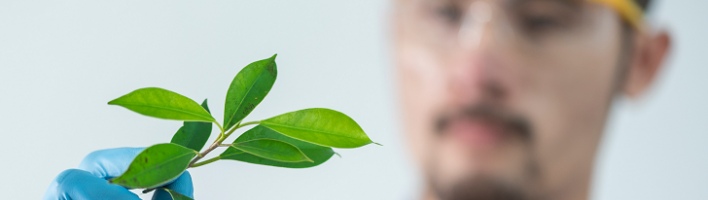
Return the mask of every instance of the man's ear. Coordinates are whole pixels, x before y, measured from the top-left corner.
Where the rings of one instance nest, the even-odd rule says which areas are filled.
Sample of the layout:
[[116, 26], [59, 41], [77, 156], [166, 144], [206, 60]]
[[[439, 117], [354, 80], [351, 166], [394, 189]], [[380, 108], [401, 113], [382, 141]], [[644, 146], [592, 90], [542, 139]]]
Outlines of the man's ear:
[[671, 44], [671, 39], [669, 35], [666, 31], [660, 31], [658, 32], [654, 32], [642, 34], [638, 34], [634, 43], [634, 48], [633, 57], [628, 70], [627, 78], [624, 84], [624, 93], [631, 98], [636, 98], [643, 94], [650, 86], [655, 79], [661, 69], [668, 54]]

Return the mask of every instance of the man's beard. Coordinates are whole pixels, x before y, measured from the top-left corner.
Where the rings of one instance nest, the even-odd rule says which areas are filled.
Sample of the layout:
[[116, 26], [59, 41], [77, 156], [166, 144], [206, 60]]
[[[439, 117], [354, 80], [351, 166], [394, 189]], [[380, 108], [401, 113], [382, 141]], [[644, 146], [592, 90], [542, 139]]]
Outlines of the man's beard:
[[440, 199], [447, 200], [527, 200], [531, 199], [529, 195], [516, 185], [505, 183], [496, 178], [479, 176], [475, 177], [467, 177], [461, 179], [448, 188], [440, 188], [438, 184], [433, 184], [433, 190]]
[[428, 178], [432, 191], [439, 199], [446, 200], [524, 200], [535, 199], [529, 190], [531, 190], [530, 185], [537, 181], [539, 170], [531, 150], [532, 142], [532, 133], [529, 121], [517, 114], [500, 107], [489, 104], [478, 104], [473, 106], [469, 106], [462, 109], [442, 113], [438, 118], [436, 122], [436, 131], [439, 137], [445, 134], [447, 126], [452, 119], [460, 117], [472, 118], [476, 118], [493, 121], [510, 130], [509, 133], [520, 140], [525, 149], [525, 161], [522, 167], [523, 172], [521, 174], [525, 177], [513, 177], [513, 181], [498, 175], [487, 174], [463, 175], [455, 180], [449, 180], [451, 183], [443, 183], [435, 178], [440, 178], [436, 173], [440, 170], [436, 164], [439, 163], [434, 159], [430, 159]]

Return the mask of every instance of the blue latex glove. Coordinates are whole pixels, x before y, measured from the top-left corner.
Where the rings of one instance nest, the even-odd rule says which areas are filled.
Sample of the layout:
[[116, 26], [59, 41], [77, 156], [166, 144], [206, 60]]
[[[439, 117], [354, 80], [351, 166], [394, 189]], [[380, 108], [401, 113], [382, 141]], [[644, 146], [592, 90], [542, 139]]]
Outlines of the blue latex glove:
[[[132, 161], [144, 148], [118, 148], [114, 149], [100, 150], [91, 153], [85, 157], [77, 169], [69, 169], [64, 171], [57, 176], [51, 184], [45, 194], [42, 200], [141, 200], [138, 196], [122, 186], [110, 184], [107, 180], [118, 176], [125, 172]], [[166, 187], [182, 194], [193, 198], [193, 191], [192, 180], [189, 172], [185, 172], [179, 177], [164, 187]], [[172, 198], [168, 193], [161, 190], [156, 190], [152, 200], [171, 200]]]

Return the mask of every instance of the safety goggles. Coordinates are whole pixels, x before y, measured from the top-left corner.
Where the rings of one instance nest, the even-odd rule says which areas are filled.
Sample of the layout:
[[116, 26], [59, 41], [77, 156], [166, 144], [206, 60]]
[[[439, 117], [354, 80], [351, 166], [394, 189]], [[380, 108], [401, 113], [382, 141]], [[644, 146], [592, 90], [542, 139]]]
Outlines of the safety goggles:
[[642, 10], [637, 3], [633, 0], [588, 0], [588, 1], [605, 5], [615, 10], [628, 23], [634, 28], [638, 30], [642, 30], [644, 25], [643, 17], [644, 15]]
[[492, 48], [501, 48], [504, 52], [535, 56], [552, 55], [565, 50], [593, 46], [588, 44], [594, 41], [610, 39], [609, 36], [598, 36], [601, 30], [607, 30], [608, 23], [601, 23], [613, 20], [607, 13], [614, 12], [636, 31], [642, 32], [644, 25], [643, 12], [634, 0], [478, 0], [468, 1], [446, 0], [404, 0], [402, 6], [404, 15], [401, 21], [408, 37], [414, 37], [416, 41], [421, 42], [442, 55], [451, 55], [449, 51], [461, 47], [476, 47], [485, 42], [490, 43]]

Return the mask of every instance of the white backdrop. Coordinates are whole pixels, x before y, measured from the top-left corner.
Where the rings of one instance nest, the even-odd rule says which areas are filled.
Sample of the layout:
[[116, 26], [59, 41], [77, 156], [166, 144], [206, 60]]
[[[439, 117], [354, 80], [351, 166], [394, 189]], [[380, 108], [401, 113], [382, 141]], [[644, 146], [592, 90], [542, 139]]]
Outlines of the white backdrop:
[[[228, 85], [237, 72], [246, 64], [278, 53], [279, 76], [271, 93], [248, 118], [256, 120], [303, 108], [324, 107], [342, 111], [357, 120], [372, 138], [385, 146], [369, 146], [353, 150], [339, 150], [343, 157], [335, 157], [319, 167], [296, 170], [262, 166], [232, 161], [224, 161], [191, 170], [196, 187], [195, 195], [199, 199], [411, 199], [417, 196], [418, 179], [402, 144], [389, 49], [388, 2], [380, 0], [336, 1], [312, 0], [204, 1], [21, 1], [1, 0], [0, 5], [0, 150], [0, 190], [5, 199], [40, 199], [52, 179], [63, 170], [76, 167], [84, 156], [94, 150], [126, 146], [139, 147], [168, 141], [182, 123], [148, 118], [119, 107], [105, 105], [108, 101], [141, 87], [155, 86], [173, 90], [199, 101], [209, 97], [210, 106], [217, 119], [222, 119], [223, 101]], [[655, 89], [641, 102], [622, 102], [615, 111], [601, 152], [593, 195], [594, 199], [708, 199], [708, 137], [707, 114], [708, 59], [701, 47], [708, 46], [706, 22], [708, 2], [683, 0], [659, 3], [656, 12], [658, 21], [668, 24], [676, 37], [674, 55]]]

